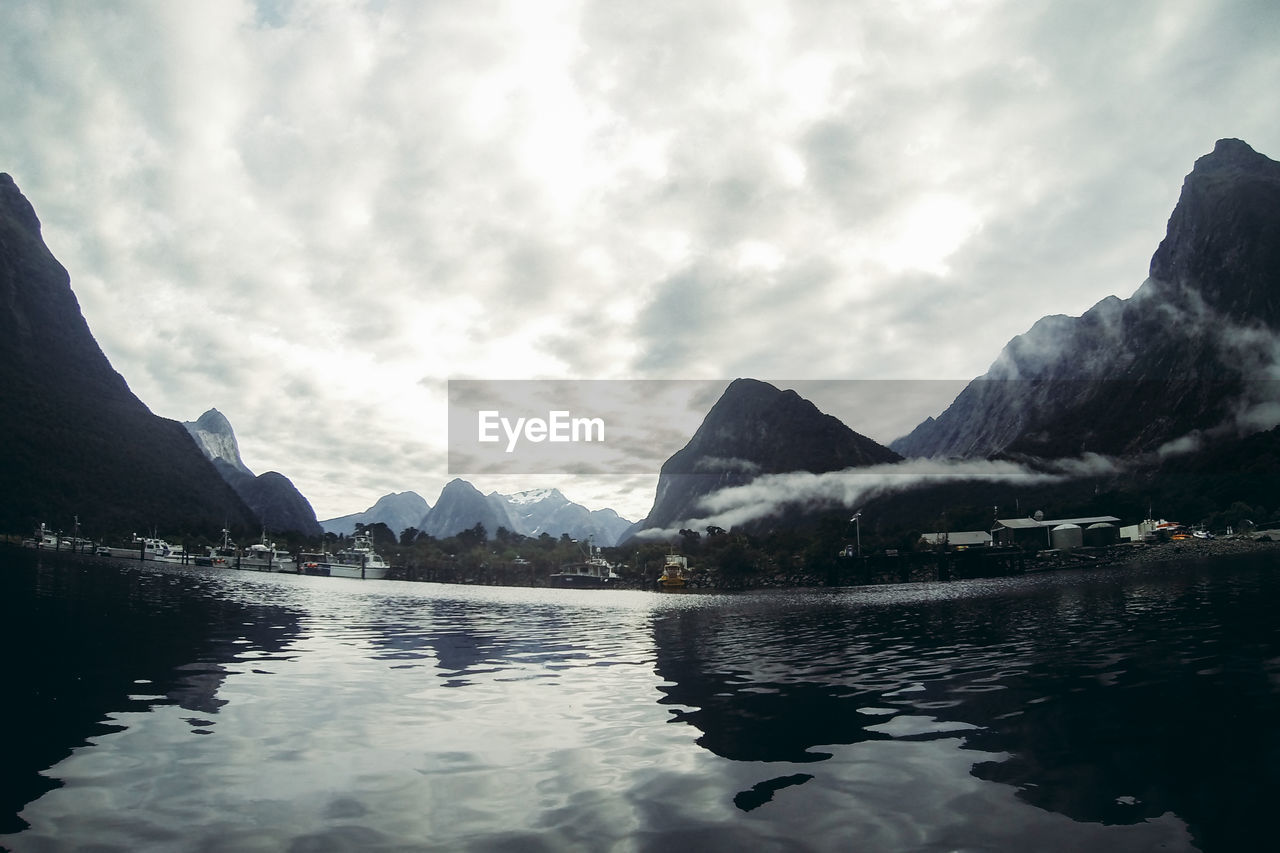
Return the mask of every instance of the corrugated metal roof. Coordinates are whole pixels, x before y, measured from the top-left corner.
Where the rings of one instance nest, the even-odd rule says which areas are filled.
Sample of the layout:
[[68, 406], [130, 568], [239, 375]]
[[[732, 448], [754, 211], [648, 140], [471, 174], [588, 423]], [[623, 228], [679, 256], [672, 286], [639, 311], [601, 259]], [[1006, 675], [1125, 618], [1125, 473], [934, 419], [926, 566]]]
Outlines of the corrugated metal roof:
[[1119, 522], [1118, 518], [1111, 516], [1038, 520], [1031, 518], [1009, 519], [996, 519], [996, 526], [1011, 529], [1027, 529], [1058, 526], [1064, 524], [1073, 524], [1082, 526], [1100, 522]]
[[1046, 525], [1074, 524], [1083, 526], [1089, 524], [1101, 522], [1117, 522], [1121, 519], [1111, 516], [1099, 516], [1095, 517], [1071, 518], [1051, 520], [1046, 520], [1042, 523]]

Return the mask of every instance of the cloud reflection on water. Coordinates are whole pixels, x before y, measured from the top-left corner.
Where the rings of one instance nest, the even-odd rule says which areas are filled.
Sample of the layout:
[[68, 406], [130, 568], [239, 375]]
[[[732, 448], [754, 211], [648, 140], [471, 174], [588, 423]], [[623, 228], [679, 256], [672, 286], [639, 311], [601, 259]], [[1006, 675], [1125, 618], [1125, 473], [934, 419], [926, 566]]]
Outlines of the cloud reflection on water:
[[[167, 700], [100, 706], [117, 728], [49, 771], [69, 786], [30, 805], [27, 838], [208, 841], [231, 847], [356, 845], [366, 849], [522, 847], [759, 847], [907, 849], [929, 846], [1051, 850], [1132, 849], [1227, 849], [1266, 822], [1258, 799], [1278, 787], [1263, 732], [1275, 711], [1280, 638], [1266, 607], [1280, 581], [1263, 569], [1220, 575], [1193, 567], [893, 587], [732, 595], [684, 595], [477, 588], [215, 572], [122, 572], [120, 589], [146, 605], [138, 621], [157, 630], [184, 623], [201, 642], [170, 646], [159, 672], [132, 661], [114, 673], [120, 691]], [[53, 592], [74, 599], [79, 589], [53, 571]], [[1215, 712], [1231, 713], [1239, 728], [1220, 733]], [[111, 592], [95, 578], [93, 595]]]

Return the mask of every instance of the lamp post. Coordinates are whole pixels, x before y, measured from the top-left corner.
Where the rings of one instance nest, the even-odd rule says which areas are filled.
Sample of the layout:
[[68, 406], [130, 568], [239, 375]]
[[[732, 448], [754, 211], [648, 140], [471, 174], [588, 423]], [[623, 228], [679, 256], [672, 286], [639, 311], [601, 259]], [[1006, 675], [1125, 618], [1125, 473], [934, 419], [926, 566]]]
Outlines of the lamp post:
[[859, 510], [851, 517], [850, 521], [855, 523], [857, 547], [857, 556], [861, 557], [860, 532], [860, 523], [861, 511]]

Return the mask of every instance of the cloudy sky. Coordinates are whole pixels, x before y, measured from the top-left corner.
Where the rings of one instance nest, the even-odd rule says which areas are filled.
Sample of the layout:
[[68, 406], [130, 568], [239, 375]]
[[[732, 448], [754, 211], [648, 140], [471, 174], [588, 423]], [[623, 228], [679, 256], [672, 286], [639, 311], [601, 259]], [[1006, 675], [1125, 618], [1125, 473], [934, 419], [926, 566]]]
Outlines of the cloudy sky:
[[[285, 472], [325, 518], [363, 509], [387, 492], [414, 489], [433, 502], [446, 480], [447, 379], [600, 379], [957, 380], [983, 373], [1004, 343], [1047, 313], [1079, 314], [1107, 295], [1129, 296], [1142, 282], [1187, 171], [1224, 136], [1280, 158], [1280, 118], [1272, 90], [1280, 75], [1280, 5], [1270, 0], [903, 0], [600, 3], [251, 0], [61, 3], [0, 0], [0, 164], [33, 203], [99, 344], [139, 397], [159, 415], [187, 421], [215, 406], [233, 422], [249, 468]], [[816, 403], [883, 442], [950, 402], [951, 383], [902, 384], [923, 390], [873, 413], [834, 394]], [[609, 477], [562, 484], [569, 497], [641, 518], [651, 504], [655, 477]], [[513, 491], [556, 483], [502, 476], [476, 479], [480, 488]], [[688, 414], [649, 411], [676, 443]]]

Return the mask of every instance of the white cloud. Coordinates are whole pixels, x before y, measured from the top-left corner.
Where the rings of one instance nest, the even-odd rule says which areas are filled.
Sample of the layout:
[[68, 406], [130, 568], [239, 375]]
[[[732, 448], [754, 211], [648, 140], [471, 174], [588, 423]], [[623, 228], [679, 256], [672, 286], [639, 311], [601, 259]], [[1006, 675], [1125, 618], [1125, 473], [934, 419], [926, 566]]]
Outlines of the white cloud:
[[706, 513], [704, 517], [680, 520], [665, 530], [645, 531], [645, 538], [670, 538], [683, 528], [703, 529], [709, 525], [731, 528], [770, 517], [788, 508], [855, 508], [882, 495], [945, 481], [1015, 481], [1023, 485], [1052, 482], [1065, 478], [1116, 473], [1120, 469], [1115, 461], [1094, 453], [1075, 459], [1054, 460], [1049, 468], [1043, 465], [1035, 468], [1007, 460], [970, 460], [956, 461], [919, 459], [818, 474], [807, 472], [763, 475], [744, 485], [722, 489], [702, 498], [698, 507]]

